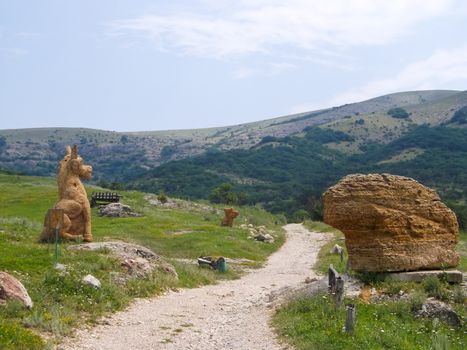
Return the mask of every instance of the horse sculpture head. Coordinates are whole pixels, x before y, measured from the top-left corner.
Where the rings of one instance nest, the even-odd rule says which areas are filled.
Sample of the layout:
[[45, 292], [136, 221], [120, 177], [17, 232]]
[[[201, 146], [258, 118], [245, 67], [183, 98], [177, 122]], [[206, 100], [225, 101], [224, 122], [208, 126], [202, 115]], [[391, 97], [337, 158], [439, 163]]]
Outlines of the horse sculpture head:
[[91, 179], [92, 175], [92, 166], [88, 165], [85, 165], [83, 160], [78, 154], [77, 146], [75, 144], [73, 147], [67, 146], [66, 149], [66, 153], [63, 159], [60, 161], [58, 171], [58, 177], [60, 178], [67, 177], [71, 175], [77, 176], [80, 178], [87, 180]]

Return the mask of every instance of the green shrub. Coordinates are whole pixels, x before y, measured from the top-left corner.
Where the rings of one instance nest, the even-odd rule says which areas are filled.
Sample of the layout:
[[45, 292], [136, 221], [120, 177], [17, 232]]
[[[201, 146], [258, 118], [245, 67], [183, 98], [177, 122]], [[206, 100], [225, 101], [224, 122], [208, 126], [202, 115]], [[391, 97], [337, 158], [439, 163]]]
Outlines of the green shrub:
[[387, 111], [387, 114], [394, 118], [401, 119], [405, 119], [409, 118], [409, 116], [408, 112], [404, 109], [400, 107], [396, 107]]
[[453, 293], [453, 301], [456, 303], [460, 304], [464, 304], [466, 300], [466, 295], [462, 286], [458, 285], [454, 288]]
[[157, 200], [161, 201], [160, 202], [164, 204], [165, 203], [167, 203], [168, 199], [166, 195], [162, 193], [163, 194], [159, 194], [157, 197]]
[[420, 290], [417, 290], [410, 294], [409, 298], [409, 302], [410, 308], [413, 311], [419, 311], [426, 300], [427, 296], [424, 291]]
[[434, 276], [430, 276], [423, 281], [422, 284], [423, 287], [428, 296], [433, 297], [440, 300], [448, 300], [449, 298], [449, 292], [444, 284], [440, 281], [438, 277]]

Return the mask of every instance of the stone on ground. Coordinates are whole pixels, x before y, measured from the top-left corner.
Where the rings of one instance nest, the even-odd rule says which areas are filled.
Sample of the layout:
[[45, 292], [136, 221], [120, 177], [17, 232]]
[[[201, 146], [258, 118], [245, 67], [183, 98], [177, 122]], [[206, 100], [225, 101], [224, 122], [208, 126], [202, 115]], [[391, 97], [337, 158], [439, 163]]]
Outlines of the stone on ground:
[[436, 300], [433, 298], [428, 298], [421, 308], [416, 314], [416, 316], [428, 318], [432, 319], [437, 318], [444, 321], [450, 325], [450, 326], [457, 327], [461, 326], [462, 322], [458, 314], [447, 304], [443, 302]]
[[342, 231], [345, 235], [345, 240], [351, 266], [355, 270], [381, 272], [447, 268], [457, 266], [460, 260], [455, 248], [458, 238], [458, 225], [455, 214], [442, 202], [436, 192], [407, 177], [384, 174], [356, 175], [348, 175], [324, 193], [324, 222]]
[[386, 276], [386, 279], [407, 282], [420, 282], [429, 277], [434, 276], [439, 278], [445, 280], [450, 283], [463, 283], [463, 274], [458, 270], [422, 270], [420, 271], [413, 271], [405, 272], [391, 273]]
[[6, 304], [6, 301], [12, 299], [20, 301], [26, 308], [30, 309], [33, 307], [33, 303], [26, 289], [21, 282], [14, 277], [9, 274], [5, 272], [0, 272], [0, 305]]
[[177, 273], [174, 267], [170, 264], [166, 262], [159, 256], [149, 249], [139, 245], [124, 242], [114, 241], [109, 242], [96, 242], [70, 246], [68, 249], [75, 250], [88, 250], [92, 251], [107, 250], [117, 257], [127, 272], [127, 277], [143, 278], [156, 269], [157, 269], [178, 279]]
[[94, 288], [99, 289], [101, 288], [101, 282], [95, 277], [89, 274], [82, 278], [81, 282], [86, 285], [90, 286]]
[[99, 216], [110, 217], [136, 217], [141, 215], [137, 213], [130, 207], [130, 206], [119, 203], [111, 203], [106, 205], [99, 208]]

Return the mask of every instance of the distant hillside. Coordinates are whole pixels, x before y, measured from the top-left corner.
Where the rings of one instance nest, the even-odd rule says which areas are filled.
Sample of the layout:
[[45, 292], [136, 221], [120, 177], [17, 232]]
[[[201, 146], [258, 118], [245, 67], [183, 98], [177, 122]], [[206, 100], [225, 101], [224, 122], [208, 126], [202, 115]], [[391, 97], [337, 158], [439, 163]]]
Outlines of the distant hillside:
[[[398, 93], [379, 97], [366, 101], [322, 110], [286, 116], [253, 123], [217, 128], [188, 130], [121, 133], [117, 132], [79, 128], [55, 128], [0, 130], [0, 168], [13, 170], [32, 175], [54, 175], [57, 160], [62, 156], [65, 144], [78, 144], [80, 152], [95, 169], [95, 180], [123, 182], [143, 174], [147, 171], [167, 162], [219, 150], [248, 149], [258, 144], [266, 137], [302, 136], [305, 129], [312, 126], [318, 126], [344, 132], [353, 137], [352, 141], [342, 142], [338, 144], [331, 143], [326, 146], [350, 154], [361, 152], [360, 147], [373, 143], [387, 143], [398, 138], [412, 126], [424, 124], [438, 125], [450, 120], [456, 111], [467, 105], [467, 92], [437, 90]], [[389, 110], [397, 107], [402, 108], [410, 115], [405, 119], [394, 118], [387, 114]]]
[[34, 175], [52, 175], [55, 171], [57, 160], [61, 158], [66, 144], [78, 144], [81, 154], [95, 169], [94, 181], [108, 184], [122, 182], [128, 187], [154, 192], [163, 192], [189, 198], [208, 198], [213, 189], [224, 183], [232, 184], [242, 202], [261, 204], [271, 211], [286, 214], [290, 218], [305, 208], [311, 215], [319, 216], [321, 192], [347, 173], [364, 172], [389, 172], [413, 177], [438, 190], [444, 198], [462, 206], [467, 198], [467, 91], [414, 91], [381, 96], [367, 101], [241, 125], [208, 129], [127, 133], [97, 130], [64, 128], [5, 130], [0, 131], [0, 168]]

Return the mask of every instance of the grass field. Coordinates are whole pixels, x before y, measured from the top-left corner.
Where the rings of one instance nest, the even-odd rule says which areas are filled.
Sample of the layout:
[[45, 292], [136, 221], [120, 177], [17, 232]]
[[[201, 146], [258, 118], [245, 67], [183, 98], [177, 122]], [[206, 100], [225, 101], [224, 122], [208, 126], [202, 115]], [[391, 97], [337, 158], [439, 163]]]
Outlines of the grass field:
[[[345, 307], [337, 311], [331, 298], [328, 294], [321, 294], [292, 301], [278, 309], [273, 319], [273, 324], [280, 337], [286, 342], [291, 344], [297, 349], [366, 349], [370, 350], [381, 349], [464, 349], [467, 342], [467, 329], [465, 322], [461, 328], [455, 329], [442, 321], [416, 318], [413, 315], [413, 309], [418, 308], [427, 297], [433, 297], [449, 303], [465, 321], [466, 311], [466, 302], [465, 295], [459, 286], [451, 286], [435, 278], [420, 284], [396, 282], [380, 282], [369, 279], [367, 288], [374, 288], [379, 292], [390, 296], [398, 294], [401, 290], [410, 296], [407, 301], [390, 301], [379, 303], [368, 303], [359, 298], [345, 300], [343, 304], [352, 303], [357, 306], [357, 322], [354, 334], [346, 334], [342, 331], [345, 321]], [[345, 246], [342, 233], [320, 222], [308, 222], [304, 223], [311, 231], [327, 232], [334, 235], [334, 239], [323, 247], [318, 256], [318, 261], [314, 268], [324, 274], [332, 263], [340, 273], [345, 272], [345, 262], [340, 264], [340, 258], [336, 255], [330, 254], [329, 251], [336, 243]], [[465, 272], [467, 258], [467, 233], [461, 231], [458, 249], [462, 260], [458, 268]]]
[[[258, 266], [283, 243], [284, 237], [276, 217], [258, 208], [250, 207], [239, 207], [240, 215], [233, 228], [220, 227], [221, 216], [211, 210], [188, 205], [179, 209], [165, 209], [149, 205], [142, 192], [122, 192], [124, 202], [144, 216], [133, 218], [99, 218], [94, 208], [92, 216], [94, 241], [121, 240], [144, 245], [174, 265], [179, 276], [178, 281], [157, 271], [146, 279], [132, 281], [123, 287], [114, 285], [110, 277], [112, 273], [121, 269], [118, 262], [107, 252], [80, 252], [67, 250], [68, 243], [60, 243], [59, 248], [59, 262], [67, 266], [66, 274], [54, 269], [54, 249], [46, 244], [37, 243], [45, 213], [57, 199], [55, 179], [0, 174], [0, 270], [10, 273], [16, 277], [25, 285], [34, 303], [33, 309], [29, 312], [16, 302], [10, 302], [0, 309], [0, 349], [38, 349], [50, 347], [80, 324], [88, 322], [96, 322], [100, 316], [123, 308], [135, 297], [151, 296], [170, 288], [191, 287], [212, 283], [220, 279], [237, 278], [241, 272], [231, 269], [225, 274], [184, 263], [183, 259], [194, 259], [201, 255], [222, 256], [230, 258], [245, 258], [252, 261], [249, 265]], [[244, 222], [266, 226], [277, 233], [277, 241], [271, 245], [247, 239], [248, 232], [237, 227]], [[97, 277], [102, 282], [102, 288], [97, 290], [81, 285], [80, 278], [89, 273]], [[186, 234], [177, 235], [172, 233], [182, 231], [191, 231]]]

